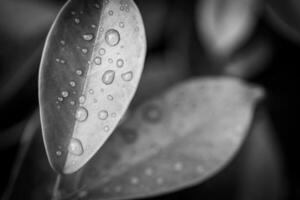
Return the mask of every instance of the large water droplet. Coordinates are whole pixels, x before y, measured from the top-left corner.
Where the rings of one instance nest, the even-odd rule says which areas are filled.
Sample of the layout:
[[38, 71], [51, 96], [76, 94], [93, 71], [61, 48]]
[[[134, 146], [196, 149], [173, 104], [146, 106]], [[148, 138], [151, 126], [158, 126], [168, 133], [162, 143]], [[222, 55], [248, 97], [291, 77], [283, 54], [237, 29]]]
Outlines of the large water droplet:
[[124, 81], [131, 81], [133, 77], [133, 74], [130, 70], [129, 72], [123, 73], [121, 76]]
[[115, 46], [119, 43], [120, 39], [120, 35], [118, 31], [114, 29], [109, 29], [105, 34], [105, 40], [109, 46]]
[[106, 120], [108, 117], [108, 112], [106, 110], [102, 110], [98, 112], [98, 118], [102, 120]]
[[69, 94], [68, 91], [62, 91], [62, 96], [64, 97], [68, 97]]
[[87, 109], [83, 107], [79, 107], [76, 111], [75, 117], [78, 121], [82, 122], [86, 120], [88, 117], [88, 113]]
[[124, 63], [123, 59], [118, 59], [117, 62], [117, 67], [121, 68], [122, 66], [123, 68]]
[[89, 41], [93, 39], [94, 38], [93, 34], [85, 34], [82, 36], [84, 40]]
[[71, 138], [68, 148], [68, 151], [72, 154], [78, 156], [82, 155], [83, 153], [83, 148], [82, 144], [80, 140], [75, 138]]
[[102, 78], [103, 83], [107, 85], [112, 84], [113, 80], [114, 82], [115, 72], [111, 70], [107, 70], [103, 75]]
[[101, 63], [101, 58], [100, 57], [96, 57], [94, 58], [94, 62], [96, 65], [100, 65]]

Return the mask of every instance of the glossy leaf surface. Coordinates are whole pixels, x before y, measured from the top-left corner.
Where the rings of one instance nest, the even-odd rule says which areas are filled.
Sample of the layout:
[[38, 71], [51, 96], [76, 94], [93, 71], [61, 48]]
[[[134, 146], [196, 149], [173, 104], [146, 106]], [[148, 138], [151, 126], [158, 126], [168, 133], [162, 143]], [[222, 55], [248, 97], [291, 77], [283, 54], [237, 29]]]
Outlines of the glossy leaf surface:
[[214, 79], [207, 79], [188, 81], [175, 87], [166, 93], [141, 105], [117, 130], [102, 148], [81, 171], [75, 174], [63, 178], [60, 188], [63, 199], [85, 198], [90, 199], [127, 199], [156, 195], [180, 189], [201, 182], [220, 171], [232, 158], [238, 150], [247, 134], [252, 120], [255, 103], [262, 97], [262, 89], [250, 86], [235, 79], [221, 78]]
[[43, 135], [47, 153], [50, 163], [55, 170], [61, 173], [73, 173], [82, 167], [97, 151], [105, 142], [117, 125], [127, 108], [136, 90], [143, 68], [146, 49], [144, 26], [138, 9], [132, 0], [89, 0], [85, 1], [75, 0], [66, 3], [56, 19], [48, 35], [41, 62], [39, 80], [39, 95]]

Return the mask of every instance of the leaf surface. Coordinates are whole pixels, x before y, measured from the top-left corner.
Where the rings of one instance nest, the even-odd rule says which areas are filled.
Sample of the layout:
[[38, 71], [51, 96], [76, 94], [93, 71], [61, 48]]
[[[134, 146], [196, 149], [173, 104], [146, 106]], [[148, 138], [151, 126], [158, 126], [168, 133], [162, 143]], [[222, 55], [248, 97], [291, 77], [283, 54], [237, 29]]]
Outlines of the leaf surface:
[[85, 1], [75, 0], [67, 2], [58, 15], [48, 35], [44, 49], [40, 68], [39, 81], [39, 96], [43, 136], [48, 157], [51, 165], [58, 173], [73, 173], [82, 167], [97, 151], [105, 142], [117, 125], [127, 108], [136, 90], [143, 68], [146, 50], [145, 32], [141, 16], [136, 6], [132, 0], [89, 0]]

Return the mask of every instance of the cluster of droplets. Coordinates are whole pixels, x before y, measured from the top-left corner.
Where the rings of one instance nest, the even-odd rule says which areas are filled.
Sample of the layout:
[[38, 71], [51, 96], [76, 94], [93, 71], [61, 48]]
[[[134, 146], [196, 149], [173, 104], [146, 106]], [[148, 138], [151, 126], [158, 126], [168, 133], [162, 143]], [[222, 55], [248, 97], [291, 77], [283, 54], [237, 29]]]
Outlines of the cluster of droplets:
[[129, 12], [129, 5], [125, 0], [121, 0], [120, 3], [120, 10], [123, 11]]

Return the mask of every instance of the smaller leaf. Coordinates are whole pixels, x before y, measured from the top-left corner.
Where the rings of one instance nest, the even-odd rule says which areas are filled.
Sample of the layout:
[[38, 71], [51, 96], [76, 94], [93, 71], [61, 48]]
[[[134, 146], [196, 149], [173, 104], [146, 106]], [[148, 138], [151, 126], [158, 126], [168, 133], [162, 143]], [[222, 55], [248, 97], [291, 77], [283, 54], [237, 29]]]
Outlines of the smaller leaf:
[[71, 176], [66, 176], [61, 185], [62, 197], [73, 199], [82, 195], [90, 199], [130, 199], [140, 197], [147, 197], [173, 191], [199, 183], [214, 175], [224, 167], [233, 157], [239, 149], [247, 134], [252, 119], [255, 104], [262, 96], [262, 89], [248, 85], [235, 79], [223, 78], [210, 78], [199, 80], [192, 80], [178, 85], [161, 96], [146, 102], [134, 112], [133, 116], [117, 130], [103, 147], [81, 171]]

